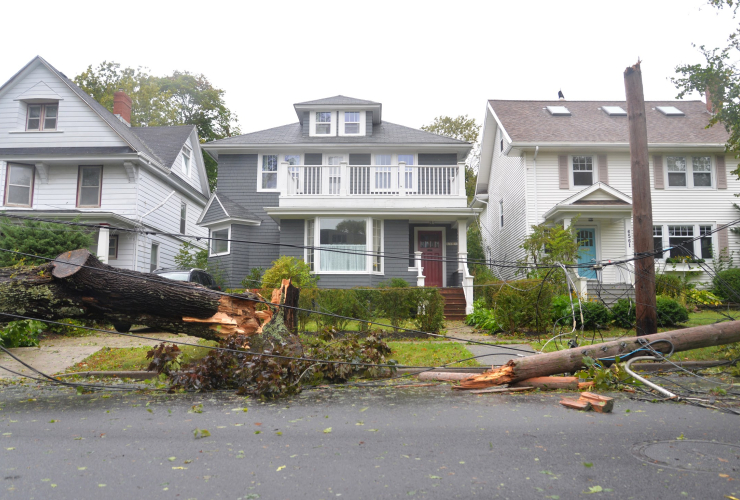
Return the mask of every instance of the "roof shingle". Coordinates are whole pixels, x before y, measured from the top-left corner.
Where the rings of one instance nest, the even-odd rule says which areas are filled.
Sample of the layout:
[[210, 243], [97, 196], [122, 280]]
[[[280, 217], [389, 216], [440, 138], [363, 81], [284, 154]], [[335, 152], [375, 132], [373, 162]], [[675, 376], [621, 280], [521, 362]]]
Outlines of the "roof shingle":
[[161, 159], [164, 167], [171, 168], [182, 148], [195, 126], [193, 125], [183, 125], [181, 126], [139, 127], [132, 127], [130, 130], [137, 136]]
[[297, 105], [379, 105], [380, 103], [372, 101], [360, 99], [339, 95], [336, 96], [309, 101], [294, 104]]
[[[489, 103], [513, 142], [596, 143], [629, 143], [628, 116], [610, 116], [600, 108], [603, 106], [620, 106], [626, 110], [626, 101], [522, 101], [490, 100]], [[706, 128], [711, 117], [702, 101], [645, 101], [648, 136], [648, 142], [652, 144], [687, 144], [691, 143], [724, 144], [730, 136], [722, 125]], [[686, 116], [667, 116], [657, 110], [657, 106], [674, 106], [684, 112]], [[544, 108], [548, 106], [566, 106], [572, 116], [553, 116]]]

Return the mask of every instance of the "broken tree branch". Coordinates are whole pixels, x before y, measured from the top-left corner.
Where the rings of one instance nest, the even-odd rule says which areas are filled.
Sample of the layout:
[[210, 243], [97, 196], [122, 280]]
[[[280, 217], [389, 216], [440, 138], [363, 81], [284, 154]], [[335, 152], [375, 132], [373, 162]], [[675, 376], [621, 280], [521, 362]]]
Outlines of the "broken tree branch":
[[732, 321], [683, 329], [608, 342], [510, 360], [507, 364], [501, 367], [461, 381], [460, 385], [452, 388], [461, 390], [476, 389], [505, 384], [512, 384], [522, 380], [577, 371], [584, 366], [583, 357], [588, 356], [594, 359], [624, 356], [642, 347], [643, 343], [653, 343], [651, 348], [664, 354], [670, 352], [671, 346], [666, 342], [655, 343], [658, 340], [668, 340], [673, 346], [674, 352], [732, 343], [740, 341], [740, 321]]

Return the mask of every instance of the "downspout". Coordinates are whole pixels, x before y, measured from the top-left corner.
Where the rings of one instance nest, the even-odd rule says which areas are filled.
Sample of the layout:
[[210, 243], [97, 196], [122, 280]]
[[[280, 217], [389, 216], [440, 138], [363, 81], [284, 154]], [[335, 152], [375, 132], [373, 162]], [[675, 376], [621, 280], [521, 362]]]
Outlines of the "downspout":
[[539, 150], [539, 146], [535, 146], [535, 151], [533, 157], [533, 177], [534, 175], [533, 184], [533, 202], [535, 214], [535, 220], [538, 225], [539, 223], [539, 218], [537, 192], [537, 185], [536, 162]]

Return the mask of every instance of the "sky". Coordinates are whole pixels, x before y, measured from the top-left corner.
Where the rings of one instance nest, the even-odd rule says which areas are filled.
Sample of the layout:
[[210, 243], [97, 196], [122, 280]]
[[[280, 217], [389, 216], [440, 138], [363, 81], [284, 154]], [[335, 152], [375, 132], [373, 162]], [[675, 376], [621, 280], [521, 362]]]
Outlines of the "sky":
[[[29, 22], [5, 23], [0, 58], [0, 82], [5, 82], [35, 55], [40, 55], [70, 78], [106, 60], [133, 67], [144, 66], [160, 77], [179, 69], [206, 75], [213, 85], [224, 90], [226, 105], [237, 114], [243, 134], [298, 121], [292, 104], [339, 94], [383, 103], [383, 120], [417, 128], [432, 122], [437, 115], [467, 115], [482, 123], [487, 99], [556, 99], [561, 88], [567, 100], [624, 100], [623, 70], [641, 58], [645, 100], [673, 99], [677, 92], [670, 80], [677, 65], [702, 62], [698, 49], [691, 45], [724, 46], [727, 37], [740, 23], [729, 10], [719, 11], [702, 0], [538, 1], [405, 1], [226, 1], [190, 2], [186, 1], [66, 2], [33, 2], [35, 22], [53, 21], [51, 29], [31, 29]], [[27, 3], [15, 2], [2, 8], [6, 19], [25, 19], [31, 14]]]

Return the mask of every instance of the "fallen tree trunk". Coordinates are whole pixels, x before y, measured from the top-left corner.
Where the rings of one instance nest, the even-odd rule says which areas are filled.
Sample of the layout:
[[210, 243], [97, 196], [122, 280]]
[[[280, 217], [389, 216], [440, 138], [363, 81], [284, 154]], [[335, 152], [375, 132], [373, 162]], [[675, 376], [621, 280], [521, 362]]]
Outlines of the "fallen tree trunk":
[[[659, 340], [668, 340], [672, 343], [675, 352], [726, 344], [740, 342], [740, 321], [734, 321], [683, 329], [608, 342], [510, 360], [507, 364], [501, 367], [461, 381], [460, 385], [452, 388], [460, 390], [477, 389], [498, 385], [509, 384], [528, 379], [577, 371], [584, 366], [583, 359], [585, 355], [594, 359], [618, 356], [625, 356], [631, 352], [642, 347], [641, 341], [652, 342]], [[670, 345], [664, 341], [651, 346], [654, 350], [664, 353], [670, 352]]]
[[254, 307], [263, 300], [256, 294], [248, 293], [235, 297], [222, 295], [197, 284], [173, 281], [153, 274], [117, 269], [102, 263], [85, 248], [62, 254], [49, 264], [31, 268], [0, 268], [0, 318], [14, 320], [10, 317], [1, 318], [2, 312], [48, 320], [77, 319], [114, 322], [128, 324], [140, 324], [170, 332], [182, 333], [207, 339], [216, 340], [238, 333], [248, 335], [259, 334], [273, 315], [272, 308], [257, 312]]

